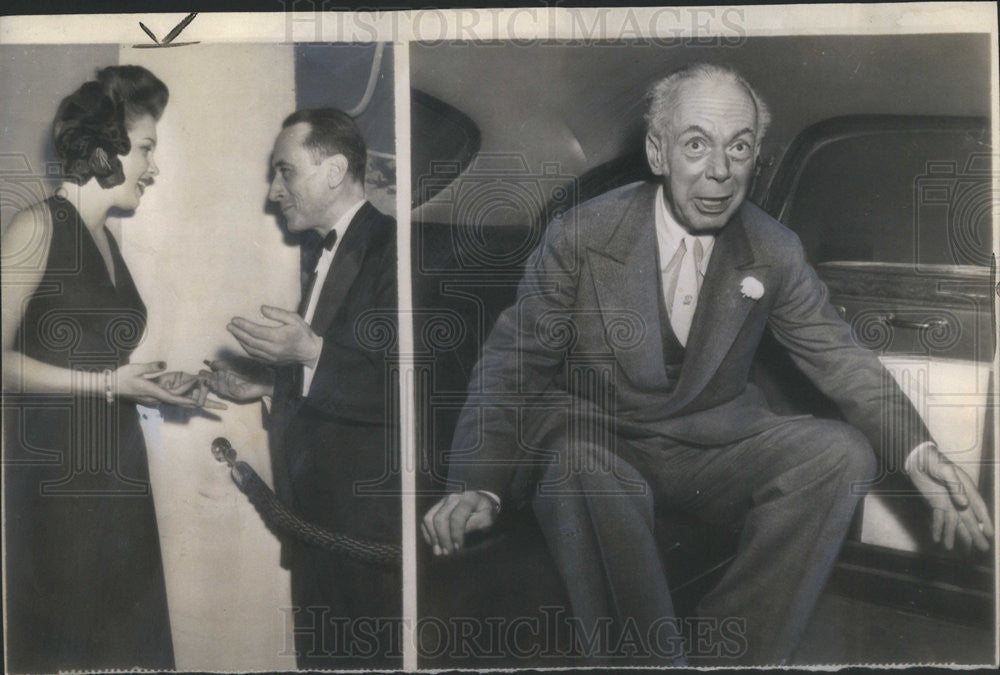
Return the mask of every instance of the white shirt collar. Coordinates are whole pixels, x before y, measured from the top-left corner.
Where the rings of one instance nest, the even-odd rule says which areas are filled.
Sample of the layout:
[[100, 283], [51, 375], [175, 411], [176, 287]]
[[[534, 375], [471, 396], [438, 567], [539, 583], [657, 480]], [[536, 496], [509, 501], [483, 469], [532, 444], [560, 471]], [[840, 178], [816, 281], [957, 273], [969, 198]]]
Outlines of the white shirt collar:
[[697, 239], [702, 243], [703, 255], [699, 271], [704, 275], [707, 269], [709, 260], [716, 236], [712, 234], [702, 235], [691, 235], [676, 221], [666, 203], [664, 196], [664, 188], [661, 183], [656, 191], [654, 208], [656, 225], [657, 239], [660, 257], [661, 272], [666, 268], [680, 244], [685, 237]]
[[[317, 262], [315, 271], [316, 277], [308, 299], [305, 313], [303, 318], [308, 323], [312, 323], [321, 293], [332, 265], [333, 259], [337, 249], [341, 244], [345, 233], [357, 213], [365, 203], [366, 199], [361, 199], [345, 212], [338, 220], [332, 229], [337, 231], [337, 238], [332, 248], [328, 250], [324, 248]], [[314, 370], [307, 366], [303, 366], [303, 383], [302, 396], [308, 396], [314, 374]]]
[[366, 202], [366, 199], [362, 198], [351, 206], [348, 210], [344, 212], [331, 229], [337, 231], [337, 245], [332, 249], [328, 251], [324, 249], [320, 256], [332, 256], [337, 247], [345, 234], [348, 227], [355, 216]]

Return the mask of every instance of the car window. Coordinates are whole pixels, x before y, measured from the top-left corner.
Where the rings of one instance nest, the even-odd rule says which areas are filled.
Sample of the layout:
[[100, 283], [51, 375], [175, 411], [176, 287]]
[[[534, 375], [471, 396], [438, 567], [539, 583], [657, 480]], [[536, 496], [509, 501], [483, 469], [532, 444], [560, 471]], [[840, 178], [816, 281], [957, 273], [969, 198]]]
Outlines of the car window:
[[[989, 153], [989, 133], [985, 122], [955, 118], [894, 118], [859, 120], [854, 129], [831, 129], [830, 135], [819, 134], [791, 151], [786, 163], [794, 165], [778, 218], [799, 234], [812, 264], [839, 261], [917, 265], [962, 265], [985, 266], [989, 264], [992, 193]], [[783, 181], [776, 179], [778, 192]]]
[[479, 128], [468, 116], [452, 106], [418, 89], [411, 89], [411, 139], [412, 203], [414, 208], [427, 201], [446, 187], [465, 170], [480, 148], [481, 140]]

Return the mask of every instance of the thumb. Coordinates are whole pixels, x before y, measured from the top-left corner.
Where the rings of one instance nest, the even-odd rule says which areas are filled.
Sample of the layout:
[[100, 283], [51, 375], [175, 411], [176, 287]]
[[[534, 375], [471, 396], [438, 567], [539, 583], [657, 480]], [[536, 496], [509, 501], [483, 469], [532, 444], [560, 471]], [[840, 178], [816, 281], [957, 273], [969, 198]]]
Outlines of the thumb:
[[474, 512], [467, 521], [465, 528], [466, 533], [487, 529], [492, 526], [494, 521], [494, 515], [492, 509]]
[[478, 499], [474, 509], [466, 524], [466, 532], [470, 532], [480, 530], [487, 529], [492, 526], [496, 519], [497, 513], [493, 501], [483, 494], [477, 494]]
[[953, 503], [958, 510], [963, 510], [969, 507], [970, 501], [961, 482], [956, 475], [947, 484], [950, 496]]
[[940, 458], [933, 467], [933, 474], [935, 479], [946, 487], [953, 505], [959, 510], [963, 510], [969, 506], [969, 498], [961, 481], [953, 465], [942, 458]]
[[206, 360], [202, 362], [209, 367], [211, 374], [223, 374], [223, 375], [235, 372], [233, 364], [231, 362], [224, 359], [220, 359], [211, 361]]
[[277, 307], [265, 305], [261, 307], [261, 313], [264, 317], [287, 324], [297, 322], [301, 317], [296, 313], [285, 310]]

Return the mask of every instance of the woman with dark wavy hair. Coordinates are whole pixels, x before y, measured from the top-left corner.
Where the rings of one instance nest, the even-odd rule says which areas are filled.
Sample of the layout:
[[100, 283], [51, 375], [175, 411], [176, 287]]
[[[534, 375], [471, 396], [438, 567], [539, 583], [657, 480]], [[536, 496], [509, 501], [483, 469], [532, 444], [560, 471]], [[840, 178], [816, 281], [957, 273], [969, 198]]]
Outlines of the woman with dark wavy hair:
[[135, 404], [214, 407], [194, 376], [164, 372], [164, 363], [128, 363], [145, 330], [146, 310], [116, 242], [104, 224], [111, 209], [134, 211], [156, 176], [156, 124], [168, 100], [168, 88], [148, 70], [137, 66], [107, 67], [60, 103], [53, 125], [53, 142], [65, 178], [53, 197], [18, 212], [3, 238], [3, 368], [5, 431], [7, 669], [18, 672], [49, 672], [66, 669], [175, 668], [159, 539], [143, 436]]

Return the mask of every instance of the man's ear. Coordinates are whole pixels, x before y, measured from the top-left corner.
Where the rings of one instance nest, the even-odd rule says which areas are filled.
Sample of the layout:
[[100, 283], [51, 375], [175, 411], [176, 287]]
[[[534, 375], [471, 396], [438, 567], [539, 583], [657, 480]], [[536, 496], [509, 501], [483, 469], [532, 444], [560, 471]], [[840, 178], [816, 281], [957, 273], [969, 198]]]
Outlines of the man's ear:
[[669, 175], [669, 170], [666, 161], [666, 151], [665, 144], [651, 131], [646, 133], [645, 144], [647, 160], [652, 171], [655, 175]]
[[342, 154], [335, 154], [323, 160], [324, 170], [325, 168], [328, 187], [332, 188], [336, 188], [344, 181], [348, 174], [348, 159]]

